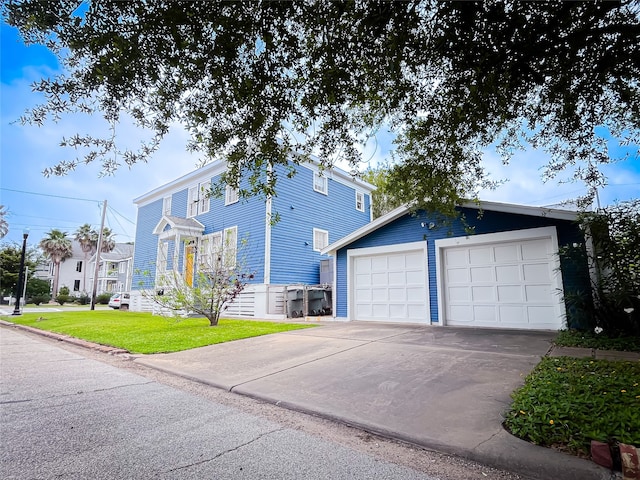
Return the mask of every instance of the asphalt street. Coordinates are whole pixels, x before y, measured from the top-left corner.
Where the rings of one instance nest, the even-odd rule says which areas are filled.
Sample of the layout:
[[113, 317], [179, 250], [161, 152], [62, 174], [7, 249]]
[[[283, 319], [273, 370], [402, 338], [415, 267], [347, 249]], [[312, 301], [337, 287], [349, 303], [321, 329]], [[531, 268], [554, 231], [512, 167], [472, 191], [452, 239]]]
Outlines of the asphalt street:
[[[218, 403], [61, 347], [53, 343], [5, 328], [0, 328], [0, 477], [4, 479], [63, 478], [141, 478], [310, 479], [375, 478], [398, 479], [434, 479], [438, 477], [383, 458], [307, 432], [288, 421], [283, 423]], [[476, 469], [474, 478], [505, 478], [498, 473], [494, 476]], [[445, 478], [471, 478], [469, 471]], [[451, 460], [451, 471], [462, 469]]]

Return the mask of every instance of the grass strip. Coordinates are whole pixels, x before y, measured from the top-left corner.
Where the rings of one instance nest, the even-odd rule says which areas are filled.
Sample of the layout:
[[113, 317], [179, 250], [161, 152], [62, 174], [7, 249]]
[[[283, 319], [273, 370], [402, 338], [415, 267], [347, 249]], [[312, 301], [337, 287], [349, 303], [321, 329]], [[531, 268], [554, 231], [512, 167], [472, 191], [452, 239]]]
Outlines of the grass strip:
[[612, 350], [623, 351], [640, 352], [640, 337], [634, 336], [630, 336], [610, 337], [604, 332], [597, 334], [591, 331], [563, 330], [559, 332], [554, 343], [559, 346], [593, 348], [604, 350]]
[[232, 319], [221, 319], [218, 326], [210, 327], [207, 318], [194, 318], [176, 319], [153, 315], [149, 313], [98, 310], [92, 311], [72, 311], [37, 313], [26, 313], [20, 316], [3, 316], [3, 320], [40, 329], [63, 334], [101, 344], [125, 349], [133, 353], [147, 354], [175, 352], [208, 345], [275, 333], [312, 327], [315, 325]]
[[505, 426], [515, 436], [542, 446], [558, 448], [579, 455], [588, 455], [591, 440], [607, 441], [615, 439], [623, 443], [640, 446], [640, 362], [631, 362], [585, 359], [566, 357], [545, 357], [526, 379], [524, 386], [512, 393], [513, 402], [505, 420]]

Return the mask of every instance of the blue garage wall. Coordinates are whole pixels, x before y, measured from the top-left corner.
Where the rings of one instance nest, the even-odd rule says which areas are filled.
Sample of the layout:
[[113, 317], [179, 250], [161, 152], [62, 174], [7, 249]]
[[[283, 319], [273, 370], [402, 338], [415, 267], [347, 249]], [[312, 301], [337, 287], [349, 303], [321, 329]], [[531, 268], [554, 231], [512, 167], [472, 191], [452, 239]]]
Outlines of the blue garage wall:
[[[336, 261], [337, 277], [336, 294], [337, 298], [336, 313], [337, 317], [346, 317], [348, 297], [346, 272], [347, 268], [347, 249], [383, 246], [426, 240], [427, 246], [431, 322], [438, 323], [438, 311], [435, 248], [435, 240], [466, 235], [464, 225], [460, 219], [454, 220], [451, 225], [429, 229], [428, 224], [436, 219], [422, 211], [413, 215], [407, 214], [376, 230], [338, 251]], [[476, 210], [464, 208], [460, 211], [465, 215], [469, 226], [475, 227], [475, 234], [484, 234], [551, 226], [555, 226], [558, 234], [559, 247], [576, 243], [584, 243], [584, 237], [577, 224], [571, 221], [485, 210], [480, 220]], [[589, 273], [586, 265], [578, 266], [562, 261], [561, 265], [565, 294], [589, 289]], [[577, 322], [568, 311], [568, 322], [571, 327]]]

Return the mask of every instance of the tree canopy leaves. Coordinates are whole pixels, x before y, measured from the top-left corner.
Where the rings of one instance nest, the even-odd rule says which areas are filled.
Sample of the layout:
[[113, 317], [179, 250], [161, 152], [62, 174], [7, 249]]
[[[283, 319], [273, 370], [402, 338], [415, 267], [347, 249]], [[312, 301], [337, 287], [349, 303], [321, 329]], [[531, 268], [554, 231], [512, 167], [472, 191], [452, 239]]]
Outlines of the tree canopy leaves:
[[86, 149], [86, 154], [51, 167], [45, 174], [63, 174], [82, 162], [101, 161], [105, 173], [113, 173], [123, 162], [130, 165], [150, 158], [174, 121], [183, 124], [191, 134], [190, 148], [209, 158], [227, 158], [230, 168], [226, 180], [236, 187], [240, 177], [249, 177], [251, 187], [241, 194], [274, 194], [276, 179], [270, 165], [286, 162], [292, 150], [301, 153], [298, 160], [315, 153], [326, 168], [338, 160], [347, 161], [356, 171], [360, 157], [358, 146], [385, 124], [398, 134], [390, 181], [399, 196], [428, 208], [451, 207], [463, 197], [470, 197], [485, 180], [481, 149], [497, 144], [506, 161], [524, 142], [550, 153], [549, 177], [574, 165], [577, 177], [594, 186], [604, 182], [597, 165], [614, 161], [600, 129], [627, 145], [640, 145], [640, 7], [637, 1], [534, 2], [504, 1], [466, 2], [357, 0], [292, 2], [288, 1], [92, 1], [80, 10], [78, 1], [7, 0], [2, 11], [8, 23], [18, 27], [27, 42], [46, 42], [64, 61], [67, 74], [43, 80], [34, 87], [46, 95], [46, 103], [26, 113], [23, 121], [39, 124], [70, 112], [101, 112], [114, 126], [125, 113], [155, 135], [137, 151], [119, 148], [116, 135], [102, 139], [80, 134], [64, 140], [63, 145]]

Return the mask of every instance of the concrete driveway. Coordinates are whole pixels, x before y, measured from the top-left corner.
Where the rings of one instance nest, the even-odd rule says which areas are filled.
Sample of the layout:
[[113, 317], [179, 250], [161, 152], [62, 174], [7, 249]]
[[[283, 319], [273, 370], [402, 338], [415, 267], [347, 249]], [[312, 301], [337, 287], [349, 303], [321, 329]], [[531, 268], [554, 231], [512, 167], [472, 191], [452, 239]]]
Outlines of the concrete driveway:
[[[325, 324], [319, 327], [220, 344], [177, 353], [142, 356], [136, 362], [238, 393], [290, 408], [315, 414], [440, 451], [461, 455], [499, 467], [528, 472], [540, 465], [551, 468], [549, 455], [556, 456], [553, 468], [562, 475], [582, 460], [528, 444], [506, 433], [501, 425], [504, 413], [510, 403], [510, 393], [523, 383], [524, 378], [548, 351], [555, 333], [352, 322]], [[590, 478], [578, 467], [575, 478]]]

